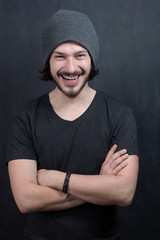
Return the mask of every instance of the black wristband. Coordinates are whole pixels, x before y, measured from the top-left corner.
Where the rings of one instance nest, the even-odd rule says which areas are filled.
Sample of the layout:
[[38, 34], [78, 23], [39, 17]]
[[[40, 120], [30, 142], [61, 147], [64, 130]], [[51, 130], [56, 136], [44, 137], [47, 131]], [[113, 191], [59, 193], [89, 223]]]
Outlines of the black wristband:
[[66, 175], [63, 186], [62, 192], [67, 193], [68, 185], [71, 173], [66, 173]]

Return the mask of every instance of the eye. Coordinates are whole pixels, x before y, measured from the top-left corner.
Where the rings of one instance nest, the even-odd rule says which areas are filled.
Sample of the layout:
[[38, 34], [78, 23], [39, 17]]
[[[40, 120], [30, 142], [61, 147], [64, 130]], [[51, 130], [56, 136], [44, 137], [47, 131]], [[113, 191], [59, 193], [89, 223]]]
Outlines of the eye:
[[79, 54], [75, 57], [80, 58], [84, 58], [85, 56], [85, 54]]
[[58, 59], [63, 59], [65, 57], [61, 55], [56, 55], [55, 58]]

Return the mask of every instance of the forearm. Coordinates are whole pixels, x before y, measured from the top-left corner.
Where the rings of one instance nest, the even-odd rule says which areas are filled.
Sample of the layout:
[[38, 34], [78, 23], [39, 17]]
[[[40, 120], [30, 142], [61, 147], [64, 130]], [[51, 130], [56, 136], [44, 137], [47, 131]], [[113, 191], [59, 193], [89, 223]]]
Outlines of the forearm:
[[[127, 205], [129, 201], [129, 189], [127, 189], [127, 185], [126, 183], [126, 188], [122, 177], [120, 176], [108, 175], [85, 175], [71, 174], [70, 179], [68, 186], [68, 193], [86, 202], [88, 202], [99, 205]], [[63, 182], [66, 174], [61, 172], [55, 172], [54, 170], [53, 177], [57, 177], [55, 181], [50, 181], [50, 185], [52, 185], [51, 187], [61, 190], [63, 186], [62, 182]]]
[[80, 205], [83, 204], [83, 201], [72, 196], [71, 195], [66, 199], [67, 194], [64, 193], [58, 190], [53, 189], [48, 187], [38, 185], [33, 183], [27, 183], [25, 189], [25, 191], [15, 197], [15, 199], [20, 210], [23, 213], [39, 211], [54, 211], [63, 210], [75, 207]]
[[121, 176], [107, 175], [94, 175], [90, 176], [84, 175], [80, 175], [72, 174], [70, 178], [70, 181], [68, 187], [68, 192], [74, 196], [88, 202], [99, 205], [116, 205], [125, 206], [129, 204], [131, 200], [129, 196], [129, 190], [123, 181], [123, 179]]
[[[126, 206], [131, 203], [134, 196], [135, 191], [137, 182], [138, 170], [138, 156], [130, 156], [128, 159], [128, 165], [123, 169], [116, 175], [85, 175], [71, 174], [68, 186], [68, 192], [75, 197], [87, 202], [100, 205], [115, 205]], [[45, 170], [40, 170], [40, 179], [41, 185], [47, 186], [51, 187], [55, 189], [62, 190], [65, 177], [66, 173], [58, 171], [53, 170], [49, 171]]]
[[23, 159], [21, 160], [16, 160], [9, 162], [9, 174], [11, 186], [14, 198], [20, 211], [24, 213], [38, 211], [51, 211], [62, 210], [78, 206], [84, 203], [83, 201], [76, 198], [72, 196], [66, 199], [67, 194], [63, 193], [59, 190], [53, 189], [47, 186], [40, 186], [37, 181], [37, 168], [36, 161]]
[[86, 201], [96, 204], [103, 205], [113, 205], [128, 206], [132, 202], [136, 188], [137, 183], [139, 163], [138, 162], [138, 158], [135, 154], [128, 157], [128, 163], [126, 167], [121, 170], [117, 175], [92, 175], [92, 176], [72, 174], [68, 185], [68, 192], [74, 196]]

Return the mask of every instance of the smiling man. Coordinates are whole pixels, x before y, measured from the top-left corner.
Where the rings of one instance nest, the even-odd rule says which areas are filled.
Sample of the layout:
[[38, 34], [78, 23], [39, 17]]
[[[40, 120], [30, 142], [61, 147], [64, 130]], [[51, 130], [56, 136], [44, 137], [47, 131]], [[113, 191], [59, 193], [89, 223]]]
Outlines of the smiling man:
[[77, 96], [83, 88], [87, 86], [88, 77], [91, 70], [91, 59], [89, 55], [88, 51], [81, 46], [75, 43], [69, 42], [62, 44], [55, 49], [52, 54], [50, 60], [50, 70], [58, 89], [62, 91], [66, 96], [71, 98]]
[[94, 90], [88, 85], [88, 81], [98, 74], [96, 67], [99, 49], [98, 39], [93, 24], [85, 14], [67, 10], [61, 10], [54, 14], [45, 25], [42, 33], [41, 50], [44, 68], [41, 72], [41, 79], [55, 82], [56, 88], [52, 91], [27, 104], [17, 112], [13, 118], [9, 138], [7, 160], [12, 191], [18, 207], [22, 213], [27, 213], [27, 222], [24, 232], [24, 240], [62, 240], [66, 239], [75, 240], [98, 240], [102, 239], [111, 240], [120, 239], [118, 228], [115, 205], [128, 206], [132, 202], [136, 188], [138, 172], [138, 156], [135, 120], [131, 109], [121, 104], [104, 93]]

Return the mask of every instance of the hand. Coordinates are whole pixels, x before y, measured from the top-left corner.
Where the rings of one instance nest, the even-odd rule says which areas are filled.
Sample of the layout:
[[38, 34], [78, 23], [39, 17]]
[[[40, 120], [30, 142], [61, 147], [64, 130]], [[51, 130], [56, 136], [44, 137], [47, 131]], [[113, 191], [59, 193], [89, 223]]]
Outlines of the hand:
[[127, 166], [127, 160], [129, 155], [127, 154], [127, 150], [125, 149], [119, 151], [115, 153], [116, 149], [117, 149], [117, 145], [116, 144], [112, 146], [112, 147], [109, 151], [101, 167], [99, 175], [117, 175], [123, 168]]

